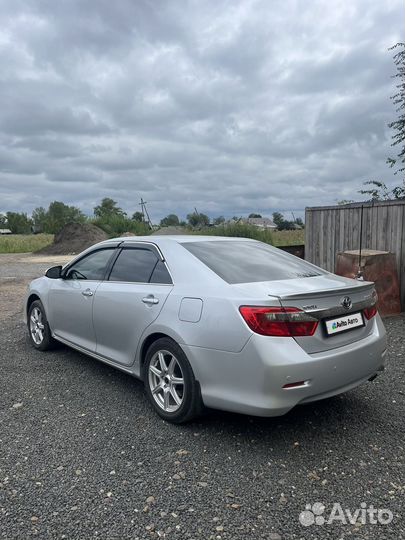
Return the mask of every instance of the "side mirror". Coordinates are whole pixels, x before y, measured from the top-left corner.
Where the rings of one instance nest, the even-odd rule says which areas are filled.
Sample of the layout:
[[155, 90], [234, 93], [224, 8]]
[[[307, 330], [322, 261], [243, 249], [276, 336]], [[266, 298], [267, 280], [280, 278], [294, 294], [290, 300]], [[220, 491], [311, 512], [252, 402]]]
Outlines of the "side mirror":
[[50, 268], [46, 271], [45, 276], [51, 279], [57, 279], [61, 277], [62, 266], [60, 265], [56, 266], [54, 266]]

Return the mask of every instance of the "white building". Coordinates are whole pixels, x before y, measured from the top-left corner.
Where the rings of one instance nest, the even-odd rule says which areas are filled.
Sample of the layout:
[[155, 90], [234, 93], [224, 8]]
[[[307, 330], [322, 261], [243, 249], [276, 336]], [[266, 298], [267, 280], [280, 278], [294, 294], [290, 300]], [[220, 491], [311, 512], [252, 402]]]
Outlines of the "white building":
[[259, 218], [247, 218], [242, 220], [243, 222], [256, 227], [259, 229], [266, 229], [275, 230], [277, 227], [273, 221], [269, 218], [263, 217]]

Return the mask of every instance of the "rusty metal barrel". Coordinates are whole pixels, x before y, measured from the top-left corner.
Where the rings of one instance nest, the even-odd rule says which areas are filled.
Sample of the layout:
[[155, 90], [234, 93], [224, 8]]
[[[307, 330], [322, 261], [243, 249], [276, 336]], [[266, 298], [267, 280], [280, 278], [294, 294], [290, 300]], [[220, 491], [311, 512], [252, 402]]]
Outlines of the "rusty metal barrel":
[[373, 250], [362, 250], [359, 262], [359, 250], [351, 250], [337, 253], [335, 273], [345, 277], [355, 278], [360, 270], [362, 276], [365, 281], [374, 281], [378, 296], [378, 308], [381, 315], [392, 315], [401, 313], [400, 296], [400, 291], [396, 259], [395, 254], [390, 252]]

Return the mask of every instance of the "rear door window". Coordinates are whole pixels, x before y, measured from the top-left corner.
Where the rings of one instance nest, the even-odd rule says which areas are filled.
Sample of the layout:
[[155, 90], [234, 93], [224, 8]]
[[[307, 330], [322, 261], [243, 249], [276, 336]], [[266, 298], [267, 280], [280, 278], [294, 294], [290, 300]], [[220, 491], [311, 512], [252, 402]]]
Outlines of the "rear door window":
[[159, 284], [172, 284], [172, 281], [169, 273], [164, 262], [160, 260], [159, 260], [155, 267], [155, 268], [150, 279], [151, 284], [152, 283]]
[[124, 248], [120, 253], [112, 268], [109, 278], [110, 281], [137, 282], [138, 283], [148, 283], [159, 260], [156, 254], [150, 250], [139, 248]]
[[230, 284], [280, 280], [318, 276], [327, 273], [322, 270], [296, 257], [261, 242], [231, 241], [213, 241], [185, 242], [181, 245], [223, 279]]

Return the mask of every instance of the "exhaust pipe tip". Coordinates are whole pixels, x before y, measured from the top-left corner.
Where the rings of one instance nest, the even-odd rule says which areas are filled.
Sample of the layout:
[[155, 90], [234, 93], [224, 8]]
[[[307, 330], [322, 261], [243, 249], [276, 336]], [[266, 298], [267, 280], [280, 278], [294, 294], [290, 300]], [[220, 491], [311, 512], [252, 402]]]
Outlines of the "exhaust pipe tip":
[[383, 367], [382, 365], [377, 371], [377, 372], [372, 375], [368, 380], [370, 382], [374, 381], [385, 369], [384, 365]]

